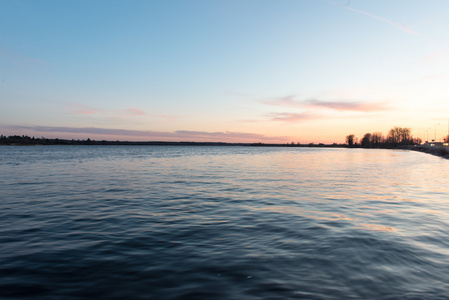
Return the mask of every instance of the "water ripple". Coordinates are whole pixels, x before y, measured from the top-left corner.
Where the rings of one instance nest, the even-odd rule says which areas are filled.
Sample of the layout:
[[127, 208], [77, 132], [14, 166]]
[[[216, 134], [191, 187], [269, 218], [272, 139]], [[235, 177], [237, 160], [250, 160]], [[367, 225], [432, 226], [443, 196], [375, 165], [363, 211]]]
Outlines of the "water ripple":
[[447, 198], [449, 169], [446, 161], [419, 153], [389, 150], [215, 147], [5, 147], [1, 148], [0, 241], [0, 299], [69, 299], [94, 298], [179, 299], [447, 299], [449, 287], [449, 213]]

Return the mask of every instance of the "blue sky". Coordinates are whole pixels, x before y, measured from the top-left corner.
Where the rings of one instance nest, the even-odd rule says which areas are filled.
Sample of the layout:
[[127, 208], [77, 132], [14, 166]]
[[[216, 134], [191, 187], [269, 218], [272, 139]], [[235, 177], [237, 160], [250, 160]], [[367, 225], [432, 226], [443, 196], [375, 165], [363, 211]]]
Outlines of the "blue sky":
[[424, 138], [429, 128], [437, 129], [438, 139], [448, 134], [449, 108], [449, 35], [449, 2], [444, 0], [426, 1], [372, 1], [266, 0], [212, 1], [208, 0], [174, 1], [19, 1], [0, 0], [0, 134], [25, 134], [48, 137], [135, 140], [286, 142], [343, 142], [346, 135], [352, 133], [359, 137], [368, 132], [380, 131], [385, 134], [392, 126], [411, 127], [413, 135]]

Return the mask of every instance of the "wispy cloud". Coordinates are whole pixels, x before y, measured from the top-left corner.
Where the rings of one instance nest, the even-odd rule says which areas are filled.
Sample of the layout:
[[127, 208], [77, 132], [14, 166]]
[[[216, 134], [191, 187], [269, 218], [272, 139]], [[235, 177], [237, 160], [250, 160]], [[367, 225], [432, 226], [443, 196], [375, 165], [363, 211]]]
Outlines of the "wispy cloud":
[[87, 138], [88, 137], [99, 139], [110, 137], [118, 137], [124, 140], [157, 141], [195, 141], [226, 142], [284, 142], [289, 141], [291, 137], [280, 136], [272, 137], [259, 134], [243, 132], [234, 132], [230, 131], [218, 132], [194, 131], [180, 130], [172, 132], [152, 131], [138, 130], [116, 129], [89, 127], [82, 128], [76, 127], [62, 127], [40, 126], [8, 126], [8, 128], [14, 130], [35, 132], [39, 134], [60, 134], [65, 136], [70, 135], [83, 135]]
[[287, 96], [281, 97], [273, 99], [260, 101], [261, 103], [274, 106], [285, 107], [300, 108], [303, 106], [303, 102], [297, 101], [295, 96], [293, 95], [289, 95]]
[[101, 112], [101, 110], [94, 108], [78, 103], [69, 103], [69, 107], [70, 111], [74, 114], [88, 115], [92, 115], [97, 114]]
[[417, 32], [412, 29], [406, 24], [404, 24], [398, 23], [386, 18], [372, 14], [368, 12], [351, 7], [350, 6], [328, 1], [326, 1], [327, 3], [338, 6], [351, 11], [364, 15], [383, 22], [393, 26], [406, 33], [415, 35], [419, 35]]
[[302, 113], [272, 113], [268, 115], [273, 121], [280, 121], [290, 123], [297, 123], [299, 122], [312, 120], [324, 118], [322, 117], [324, 116], [318, 115], [313, 114], [306, 112]]
[[345, 111], [368, 112], [381, 111], [389, 109], [385, 103], [379, 102], [353, 101], [326, 101], [314, 99], [300, 100], [296, 100], [295, 96], [287, 96], [275, 99], [260, 101], [263, 103], [269, 105], [281, 107], [292, 108], [310, 109], [311, 108], [323, 108], [330, 109], [338, 111]]
[[147, 114], [143, 111], [137, 108], [127, 108], [126, 111], [126, 113], [130, 115], [141, 116], [145, 115]]
[[390, 109], [383, 103], [378, 102], [344, 101], [328, 101], [312, 100], [308, 100], [303, 102], [305, 106], [314, 107], [321, 107], [335, 110], [340, 111], [347, 111], [368, 112], [382, 111]]
[[[297, 123], [326, 118], [336, 118], [347, 117], [346, 111], [352, 113], [351, 117], [356, 117], [357, 115], [364, 116], [368, 113], [383, 111], [391, 109], [383, 102], [357, 101], [327, 101], [315, 99], [311, 99], [297, 100], [295, 95], [290, 95], [288, 96], [259, 101], [262, 103], [267, 105], [280, 107], [290, 110], [286, 112], [274, 112], [266, 115], [272, 121], [278, 121], [288, 123]], [[330, 114], [333, 110], [334, 114]]]
[[69, 103], [69, 108], [70, 112], [74, 114], [87, 115], [105, 115], [113, 117], [128, 116], [144, 116], [148, 114], [142, 110], [138, 108], [132, 107], [124, 109], [116, 110], [106, 109], [102, 109], [91, 107], [87, 105], [79, 103]]

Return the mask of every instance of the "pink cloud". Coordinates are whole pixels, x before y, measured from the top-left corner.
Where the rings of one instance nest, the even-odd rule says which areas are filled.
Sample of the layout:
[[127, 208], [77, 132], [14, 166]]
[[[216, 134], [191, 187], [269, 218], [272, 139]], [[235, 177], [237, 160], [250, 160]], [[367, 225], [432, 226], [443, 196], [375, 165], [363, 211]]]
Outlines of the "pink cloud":
[[339, 111], [351, 111], [368, 112], [388, 110], [388, 108], [385, 103], [377, 102], [351, 101], [325, 101], [313, 99], [300, 101], [295, 100], [295, 96], [288, 96], [280, 98], [270, 101], [262, 101], [262, 103], [274, 106], [294, 108], [324, 108], [331, 109]]
[[137, 108], [127, 108], [125, 112], [130, 115], [140, 116], [145, 115], [147, 114], [143, 111]]
[[229, 131], [219, 132], [192, 131], [180, 130], [173, 132], [152, 131], [140, 130], [115, 129], [88, 127], [83, 128], [71, 127], [28, 126], [9, 126], [8, 128], [15, 131], [26, 132], [26, 134], [51, 137], [56, 137], [69, 139], [74, 138], [88, 138], [100, 140], [105, 139], [116, 140], [114, 139], [141, 141], [184, 141], [207, 142], [235, 142], [250, 143], [257, 142], [284, 143], [290, 141], [292, 137], [278, 136], [271, 137], [260, 134], [241, 132], [233, 132]]
[[355, 102], [333, 101], [308, 100], [303, 102], [305, 106], [314, 107], [322, 107], [331, 109], [339, 111], [349, 111], [370, 112], [388, 110], [388, 109], [384, 103], [353, 101]]
[[269, 117], [274, 121], [281, 121], [289, 123], [297, 123], [299, 122], [313, 120], [322, 118], [322, 116], [311, 114], [307, 112], [303, 112], [305, 113], [273, 113], [269, 114]]

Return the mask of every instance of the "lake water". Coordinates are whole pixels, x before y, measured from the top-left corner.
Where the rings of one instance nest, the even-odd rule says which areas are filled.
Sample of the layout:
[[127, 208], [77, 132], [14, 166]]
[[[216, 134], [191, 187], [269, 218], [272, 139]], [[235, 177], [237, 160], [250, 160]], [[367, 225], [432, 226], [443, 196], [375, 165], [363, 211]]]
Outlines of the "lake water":
[[449, 299], [449, 161], [435, 156], [409, 151], [355, 149], [165, 146], [56, 146], [6, 147], [0, 147], [0, 299], [78, 299], [82, 298], [147, 299]]

